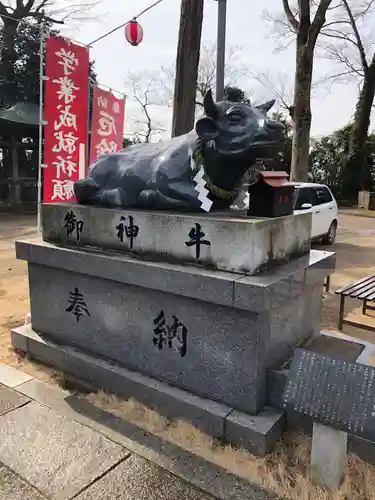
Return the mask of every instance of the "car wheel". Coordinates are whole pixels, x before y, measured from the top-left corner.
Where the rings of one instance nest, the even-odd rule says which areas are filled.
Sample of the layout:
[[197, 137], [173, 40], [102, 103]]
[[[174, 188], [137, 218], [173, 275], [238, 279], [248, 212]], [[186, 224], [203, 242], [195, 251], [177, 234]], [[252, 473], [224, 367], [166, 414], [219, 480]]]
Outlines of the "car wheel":
[[337, 229], [337, 222], [335, 221], [334, 220], [331, 224], [327, 233], [322, 239], [323, 244], [327, 245], [331, 245], [335, 242]]

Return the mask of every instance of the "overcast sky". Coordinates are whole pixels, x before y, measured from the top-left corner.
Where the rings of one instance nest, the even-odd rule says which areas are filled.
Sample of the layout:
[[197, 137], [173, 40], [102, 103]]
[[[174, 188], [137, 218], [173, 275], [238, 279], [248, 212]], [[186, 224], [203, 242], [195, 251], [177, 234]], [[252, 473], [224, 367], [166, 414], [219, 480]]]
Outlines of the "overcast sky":
[[[160, 4], [139, 19], [144, 29], [144, 42], [137, 47], [132, 47], [125, 41], [122, 29], [96, 44], [91, 50], [91, 57], [94, 61], [99, 81], [108, 86], [129, 94], [126, 113], [126, 132], [134, 130], [132, 119], [137, 111], [126, 83], [126, 78], [129, 71], [156, 71], [162, 66], [169, 67], [175, 62], [179, 22], [180, 0], [163, 0]], [[291, 88], [293, 84], [294, 68], [294, 44], [286, 51], [275, 53], [276, 41], [269, 36], [270, 28], [261, 16], [264, 9], [275, 13], [280, 12], [281, 0], [248, 1], [244, 0], [228, 0], [227, 33], [227, 46], [241, 45], [241, 63], [252, 73], [264, 71], [272, 71], [274, 75], [281, 73], [288, 76]], [[313, 120], [312, 129], [312, 136], [326, 134], [350, 122], [357, 96], [357, 84], [336, 85], [330, 93], [326, 89], [320, 88], [315, 91], [312, 103]], [[151, 4], [153, 0], [103, 0], [95, 12], [96, 20], [81, 22], [78, 28], [69, 28], [66, 34], [84, 43], [88, 43], [102, 34], [134, 16], [147, 6]], [[206, 44], [214, 43], [216, 38], [217, 4], [216, 0], [205, 0], [205, 9], [202, 42]], [[332, 68], [332, 63], [322, 59], [315, 59], [315, 77], [326, 75]], [[260, 90], [250, 78], [245, 78], [240, 84], [247, 89], [254, 89], [255, 96], [272, 97], [266, 90]], [[169, 125], [171, 110], [165, 107], [156, 111], [158, 119]]]

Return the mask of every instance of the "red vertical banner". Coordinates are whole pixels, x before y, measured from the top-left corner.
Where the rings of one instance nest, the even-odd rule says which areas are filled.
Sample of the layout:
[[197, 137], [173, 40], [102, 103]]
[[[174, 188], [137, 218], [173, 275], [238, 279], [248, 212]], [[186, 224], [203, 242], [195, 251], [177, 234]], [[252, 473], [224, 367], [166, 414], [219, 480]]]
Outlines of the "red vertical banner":
[[44, 192], [43, 202], [75, 202], [73, 187], [75, 182], [86, 175], [88, 103], [89, 54], [87, 48], [72, 43], [68, 40], [60, 38], [48, 38], [46, 45], [46, 73], [44, 119], [46, 123], [44, 129]]
[[123, 148], [123, 132], [124, 126], [125, 98], [116, 98], [112, 92], [95, 87], [93, 94], [93, 105], [91, 129], [90, 164], [94, 162], [100, 155], [115, 152]]

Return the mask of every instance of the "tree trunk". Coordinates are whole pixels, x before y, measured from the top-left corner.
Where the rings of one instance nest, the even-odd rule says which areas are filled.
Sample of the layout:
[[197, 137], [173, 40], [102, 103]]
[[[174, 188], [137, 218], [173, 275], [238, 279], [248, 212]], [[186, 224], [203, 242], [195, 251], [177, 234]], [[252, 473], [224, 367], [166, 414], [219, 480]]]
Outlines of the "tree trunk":
[[182, 135], [191, 131], [194, 128], [196, 92], [198, 72], [201, 38], [203, 15], [203, 0], [182, 0], [181, 5], [179, 36], [176, 65], [176, 70], [173, 111], [172, 132], [172, 137]]
[[16, 38], [19, 21], [5, 18], [3, 20], [1, 57], [0, 66], [0, 101], [10, 101], [14, 92], [13, 84], [15, 84], [12, 77], [10, 76], [14, 74], [14, 67], [16, 60], [16, 56], [14, 42]]
[[349, 153], [348, 158], [344, 166], [341, 177], [343, 184], [343, 195], [348, 199], [357, 199], [358, 190], [370, 190], [373, 183], [368, 163], [367, 144], [372, 108], [375, 94], [375, 54], [372, 61], [366, 73], [358, 99], [349, 143]]
[[312, 119], [310, 101], [311, 101], [311, 88], [313, 65], [313, 48], [306, 45], [302, 45], [297, 42], [296, 68], [295, 79], [293, 113], [293, 140], [292, 149], [291, 172], [290, 177], [292, 181], [308, 181], [310, 137], [311, 121]]

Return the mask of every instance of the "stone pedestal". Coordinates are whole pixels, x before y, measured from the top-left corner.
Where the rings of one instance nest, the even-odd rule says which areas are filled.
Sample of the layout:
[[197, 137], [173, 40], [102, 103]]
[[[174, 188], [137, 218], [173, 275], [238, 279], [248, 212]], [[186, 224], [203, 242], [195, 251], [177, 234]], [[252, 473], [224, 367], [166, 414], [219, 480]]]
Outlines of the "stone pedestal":
[[224, 213], [185, 215], [186, 214], [129, 210], [124, 211], [77, 205], [57, 204], [43, 205], [42, 231], [44, 240], [61, 245], [79, 247], [91, 247], [111, 250], [122, 253], [130, 253], [136, 256], [170, 262], [199, 264], [217, 270], [254, 274], [277, 264], [286, 262], [295, 257], [306, 254], [310, 248], [311, 214], [303, 214], [272, 219], [250, 218], [239, 213], [230, 214]]
[[[79, 351], [225, 407], [232, 411], [255, 415], [263, 410], [266, 397], [266, 371], [289, 357], [294, 346], [308, 339], [319, 331], [323, 281], [334, 269], [335, 257], [332, 253], [310, 250], [310, 216], [286, 217], [272, 220], [250, 219], [244, 217], [196, 216], [110, 210], [79, 206], [45, 205], [42, 211], [44, 241], [16, 242], [17, 257], [28, 262], [32, 329], [57, 344], [71, 346]], [[204, 233], [200, 257], [196, 258], [196, 235], [192, 229]], [[121, 221], [128, 229], [119, 235]]]

